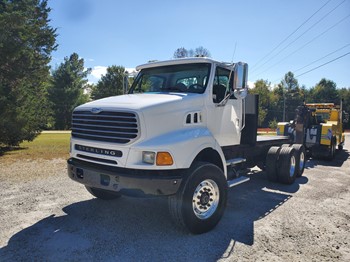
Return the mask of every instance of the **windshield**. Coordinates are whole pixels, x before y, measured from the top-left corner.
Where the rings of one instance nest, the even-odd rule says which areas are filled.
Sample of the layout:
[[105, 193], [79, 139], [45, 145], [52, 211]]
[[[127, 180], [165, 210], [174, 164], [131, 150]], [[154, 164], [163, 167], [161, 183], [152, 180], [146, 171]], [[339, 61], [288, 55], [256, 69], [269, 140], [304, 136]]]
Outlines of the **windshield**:
[[210, 68], [210, 63], [199, 63], [197, 64], [188, 64], [165, 66], [145, 69], [141, 70], [131, 88], [129, 93], [167, 92], [199, 93], [204, 93], [209, 78]]

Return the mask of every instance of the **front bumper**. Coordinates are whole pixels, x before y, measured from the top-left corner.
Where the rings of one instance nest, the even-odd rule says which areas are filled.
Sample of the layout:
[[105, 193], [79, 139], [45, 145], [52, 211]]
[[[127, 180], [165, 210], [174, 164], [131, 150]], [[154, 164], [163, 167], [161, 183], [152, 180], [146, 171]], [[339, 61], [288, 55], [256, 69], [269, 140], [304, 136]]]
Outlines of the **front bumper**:
[[166, 196], [175, 194], [178, 190], [182, 181], [182, 178], [185, 170], [141, 170], [107, 166], [99, 164], [91, 163], [73, 158], [69, 158], [68, 161], [68, 174], [71, 179], [87, 186], [122, 193], [120, 194], [135, 196]]

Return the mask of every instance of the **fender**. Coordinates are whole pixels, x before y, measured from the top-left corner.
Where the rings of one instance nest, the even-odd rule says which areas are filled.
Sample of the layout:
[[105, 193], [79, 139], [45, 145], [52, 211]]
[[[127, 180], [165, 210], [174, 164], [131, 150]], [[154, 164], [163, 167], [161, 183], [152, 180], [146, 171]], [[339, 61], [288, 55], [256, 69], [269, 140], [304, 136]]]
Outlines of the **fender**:
[[[202, 126], [198, 127], [194, 127], [183, 129], [181, 129], [167, 133], [133, 145], [130, 150], [127, 162], [127, 166], [131, 168], [163, 169], [184, 169], [189, 168], [196, 157], [201, 151], [207, 148], [211, 148], [218, 152], [223, 162], [223, 166], [225, 166], [225, 159], [221, 148], [210, 131], [210, 130], [205, 127]], [[155, 152], [168, 151], [172, 156], [175, 163], [171, 166], [166, 166], [164, 167], [152, 165], [146, 166], [140, 163], [142, 161], [136, 156], [140, 156], [142, 151], [151, 151]]]

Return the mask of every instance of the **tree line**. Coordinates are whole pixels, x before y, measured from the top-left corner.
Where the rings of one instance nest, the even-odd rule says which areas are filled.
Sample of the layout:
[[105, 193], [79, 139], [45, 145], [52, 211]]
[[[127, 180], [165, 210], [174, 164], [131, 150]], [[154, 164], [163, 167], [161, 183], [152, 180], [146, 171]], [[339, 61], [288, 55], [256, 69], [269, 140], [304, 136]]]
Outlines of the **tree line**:
[[[74, 53], [69, 56], [56, 68], [52, 70], [49, 65], [53, 51], [57, 50], [58, 46], [56, 42], [57, 30], [50, 25], [49, 14], [51, 10], [48, 6], [48, 0], [1, 0], [0, 5], [0, 148], [6, 146], [16, 146], [23, 141], [32, 141], [43, 129], [69, 129], [72, 111], [75, 107], [92, 99], [97, 99], [105, 96], [121, 94], [120, 84], [122, 80], [119, 73], [125, 71], [124, 67], [116, 66], [109, 67], [106, 74], [97, 84], [92, 86], [88, 84], [87, 77], [91, 70], [84, 67], [84, 59], [80, 58], [78, 54]], [[84, 91], [91, 88], [91, 96]]]
[[[67, 56], [57, 68], [50, 69], [51, 53], [59, 48], [56, 42], [57, 29], [50, 26], [49, 12], [51, 11], [46, 0], [1, 0], [0, 5], [0, 147], [7, 146], [16, 146], [23, 141], [31, 141], [44, 129], [70, 129], [72, 112], [75, 107], [88, 101], [125, 93], [133, 79], [128, 77], [124, 67], [115, 65], [109, 66], [105, 75], [95, 84], [88, 83], [87, 76], [91, 73], [91, 69], [85, 69], [84, 60], [76, 53]], [[332, 102], [339, 104], [340, 98], [344, 99], [345, 110], [350, 113], [350, 88], [337, 89], [335, 84], [332, 80], [323, 79], [313, 87], [309, 89], [299, 85], [297, 80], [292, 73], [288, 72], [279, 85], [271, 88], [268, 80], [257, 80], [250, 92], [260, 95], [259, 112], [259, 126], [265, 127], [273, 124], [278, 121], [294, 119], [294, 109], [303, 102]], [[179, 58], [193, 56], [201, 57], [203, 56], [210, 57], [210, 52], [204, 47], [188, 49], [182, 47], [174, 51], [174, 58]]]
[[[251, 93], [259, 95], [259, 113], [258, 126], [275, 128], [277, 123], [281, 121], [289, 121], [294, 119], [295, 115], [295, 109], [304, 103], [333, 103], [336, 105], [340, 105], [342, 99], [343, 101], [343, 110], [350, 113], [350, 87], [338, 89], [334, 81], [323, 78], [313, 87], [309, 88], [300, 85], [292, 72], [287, 72], [280, 83], [272, 87], [270, 81], [261, 79], [254, 82], [254, 87], [249, 90]], [[349, 128], [349, 123], [344, 127]]]

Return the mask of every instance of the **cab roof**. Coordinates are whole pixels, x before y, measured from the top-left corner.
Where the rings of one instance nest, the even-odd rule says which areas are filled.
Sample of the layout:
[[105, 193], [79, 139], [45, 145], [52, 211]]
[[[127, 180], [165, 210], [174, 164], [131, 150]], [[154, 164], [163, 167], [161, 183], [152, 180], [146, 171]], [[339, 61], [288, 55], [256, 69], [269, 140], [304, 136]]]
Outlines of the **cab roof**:
[[140, 65], [136, 67], [137, 72], [138, 71], [142, 69], [157, 67], [161, 66], [176, 65], [182, 64], [201, 63], [209, 63], [214, 64], [212, 63], [219, 64], [224, 67], [228, 67], [232, 66], [232, 63], [228, 63], [222, 62], [217, 61], [210, 58], [202, 57], [198, 58], [185, 58], [175, 59], [163, 61], [150, 62], [150, 63]]

